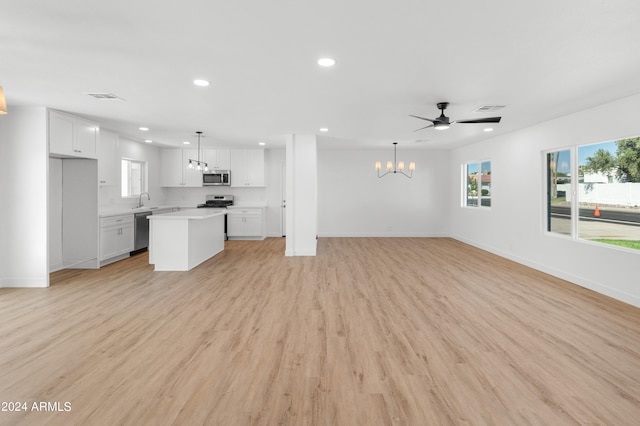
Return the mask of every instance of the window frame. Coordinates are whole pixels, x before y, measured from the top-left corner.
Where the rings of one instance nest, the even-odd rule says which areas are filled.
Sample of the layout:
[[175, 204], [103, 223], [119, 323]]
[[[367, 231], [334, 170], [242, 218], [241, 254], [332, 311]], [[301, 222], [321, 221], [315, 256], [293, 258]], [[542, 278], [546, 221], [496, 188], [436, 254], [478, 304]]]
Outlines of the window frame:
[[[148, 165], [147, 161], [124, 157], [122, 157], [120, 162], [121, 172], [121, 177], [120, 194], [123, 199], [135, 198], [139, 197], [141, 193], [148, 192]], [[132, 164], [138, 164], [141, 166], [140, 183], [140, 192], [136, 194], [132, 194], [131, 176]], [[128, 162], [126, 177], [124, 171], [124, 162]], [[125, 181], [127, 184], [127, 194], [124, 193]]]
[[[595, 145], [603, 144], [612, 141], [635, 138], [640, 136], [632, 136], [593, 142], [578, 143], [573, 145], [550, 148], [542, 151], [541, 155], [543, 189], [542, 194], [542, 219], [541, 228], [544, 235], [553, 238], [569, 239], [579, 243], [615, 250], [638, 254], [639, 250], [587, 239], [580, 236], [580, 210], [579, 187], [580, 183], [579, 168], [579, 162], [580, 148]], [[551, 211], [548, 192], [549, 190], [550, 179], [548, 163], [548, 154], [563, 151], [569, 151], [570, 155], [571, 192], [570, 227], [571, 233], [562, 233], [555, 231], [549, 229]]]
[[[484, 174], [482, 171], [482, 165], [488, 163], [489, 163], [489, 171], [488, 175], [492, 177], [493, 171], [492, 161], [489, 159], [483, 159], [479, 160], [469, 161], [462, 163], [461, 168], [462, 181], [461, 200], [461, 207], [475, 209], [475, 208], [490, 209], [493, 204], [492, 200], [493, 196], [493, 186], [491, 181], [491, 188], [487, 196], [482, 196], [482, 177]], [[469, 195], [469, 187], [468, 172], [469, 165], [476, 165], [478, 170], [478, 179], [476, 180], [477, 190], [477, 205], [468, 205]], [[487, 206], [481, 204], [483, 199], [489, 199], [489, 205]]]

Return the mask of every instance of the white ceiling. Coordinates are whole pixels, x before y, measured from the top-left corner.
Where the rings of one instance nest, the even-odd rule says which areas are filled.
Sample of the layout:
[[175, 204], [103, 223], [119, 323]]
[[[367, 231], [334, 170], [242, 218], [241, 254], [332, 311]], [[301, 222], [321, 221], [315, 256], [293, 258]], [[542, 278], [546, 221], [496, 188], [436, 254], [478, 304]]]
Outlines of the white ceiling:
[[[8, 106], [31, 105], [46, 106], [88, 116], [134, 140], [152, 139], [157, 143], [177, 146], [200, 130], [206, 134], [203, 145], [254, 145], [263, 140], [270, 146], [282, 144], [285, 133], [317, 134], [320, 127], [329, 127], [319, 146], [348, 147], [388, 146], [393, 140], [412, 147], [451, 148], [487, 138], [483, 124], [455, 124], [447, 131], [414, 130], [429, 123], [407, 116], [411, 114], [433, 118], [440, 114], [435, 105], [439, 101], [451, 102], [446, 114], [454, 120], [500, 115], [504, 118], [491, 135], [501, 134], [640, 92], [640, 2], [636, 0], [543, 0], [524, 2], [509, 0], [460, 1], [404, 0], [395, 1], [345, 0], [183, 0], [169, 3], [147, 0], [38, 0], [24, 1], [0, 0], [0, 85], [4, 86]], [[479, 114], [471, 111], [484, 104], [508, 106], [497, 114]], [[86, 92], [109, 92], [125, 101], [102, 101], [87, 96]], [[329, 70], [315, 64], [322, 56], [332, 56], [338, 63]], [[192, 85], [195, 77], [212, 81], [207, 89]], [[138, 130], [139, 125], [151, 128], [145, 135]]]

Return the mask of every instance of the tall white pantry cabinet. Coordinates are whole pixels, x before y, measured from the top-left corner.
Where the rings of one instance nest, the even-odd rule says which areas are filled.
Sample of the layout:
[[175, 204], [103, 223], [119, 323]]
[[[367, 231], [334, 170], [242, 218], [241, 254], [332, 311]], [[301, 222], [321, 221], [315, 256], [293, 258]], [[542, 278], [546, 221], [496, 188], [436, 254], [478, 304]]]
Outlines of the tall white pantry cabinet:
[[99, 124], [83, 118], [54, 110], [48, 110], [48, 123], [47, 130], [49, 153], [49, 203], [48, 207], [49, 225], [49, 272], [66, 268], [95, 268], [99, 267], [98, 204], [98, 167], [97, 156], [100, 131]]

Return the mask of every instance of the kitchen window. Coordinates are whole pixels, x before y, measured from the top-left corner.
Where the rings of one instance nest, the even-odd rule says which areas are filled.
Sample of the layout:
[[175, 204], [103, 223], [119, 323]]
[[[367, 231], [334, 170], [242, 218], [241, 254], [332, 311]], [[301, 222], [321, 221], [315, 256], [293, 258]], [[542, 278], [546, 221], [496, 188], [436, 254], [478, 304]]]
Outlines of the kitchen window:
[[123, 198], [132, 197], [138, 197], [143, 192], [148, 192], [147, 187], [147, 171], [146, 162], [137, 160], [123, 158], [121, 161], [121, 195]]
[[470, 162], [463, 165], [463, 195], [463, 206], [470, 207], [491, 207], [491, 178], [491, 161], [479, 161], [477, 162]]

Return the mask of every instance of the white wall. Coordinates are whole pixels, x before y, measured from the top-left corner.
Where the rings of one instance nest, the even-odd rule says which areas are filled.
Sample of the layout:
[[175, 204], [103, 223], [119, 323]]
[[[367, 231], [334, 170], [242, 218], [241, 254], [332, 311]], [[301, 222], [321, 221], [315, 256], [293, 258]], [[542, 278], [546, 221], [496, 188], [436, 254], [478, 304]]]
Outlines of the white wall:
[[49, 227], [48, 237], [49, 249], [49, 271], [53, 272], [64, 268], [63, 257], [62, 227], [63, 219], [63, 160], [60, 158], [49, 158], [49, 219], [48, 223]]
[[286, 233], [285, 256], [315, 256], [317, 247], [317, 225], [318, 221], [317, 194], [317, 137], [313, 135], [293, 135], [287, 135], [286, 150], [286, 197], [287, 201], [286, 216]]
[[12, 107], [8, 115], [0, 115], [0, 201], [1, 205], [0, 212], [0, 287], [45, 287], [49, 285], [48, 264], [47, 224], [48, 168], [47, 118], [46, 108], [28, 108]]
[[118, 186], [101, 187], [99, 190], [99, 205], [101, 209], [116, 207], [134, 207], [138, 202], [138, 198], [121, 198], [120, 175], [120, 160], [123, 158], [133, 159], [147, 162], [148, 176], [148, 191], [152, 200], [148, 201], [143, 196], [143, 201], [145, 205], [166, 205], [164, 189], [160, 187], [161, 166], [160, 153], [160, 148], [151, 144], [144, 144], [127, 139], [121, 136], [118, 145], [118, 160], [116, 166], [118, 169]]
[[285, 195], [283, 188], [285, 177], [283, 174], [286, 160], [285, 155], [285, 149], [269, 149], [265, 151], [265, 169], [267, 186], [265, 189], [265, 200], [267, 204], [266, 213], [266, 236], [271, 237], [282, 237], [283, 233], [282, 224], [283, 220], [282, 202]]
[[318, 149], [318, 231], [320, 236], [388, 236], [392, 237], [409, 236], [446, 236], [445, 226], [451, 186], [448, 171], [449, 152], [420, 149], [411, 149], [398, 145], [398, 160], [416, 161], [416, 170], [412, 179], [398, 174], [391, 174], [379, 179], [374, 168], [375, 161], [381, 161], [383, 165], [389, 160], [393, 161], [393, 147], [390, 143], [388, 148], [377, 150], [352, 150]]
[[[544, 209], [545, 199], [545, 181], [543, 161], [543, 151], [575, 144], [587, 144], [640, 135], [640, 121], [637, 116], [640, 109], [640, 94], [595, 108], [563, 117], [516, 132], [452, 151], [447, 178], [457, 196], [450, 201], [448, 231], [455, 238], [634, 305], [640, 306], [640, 277], [637, 272], [640, 261], [640, 252], [632, 252], [546, 233]], [[462, 182], [461, 165], [465, 162], [480, 159], [490, 159], [492, 163], [492, 206], [490, 210], [466, 208], [460, 207], [460, 194]], [[606, 126], [602, 121], [606, 116]]]

